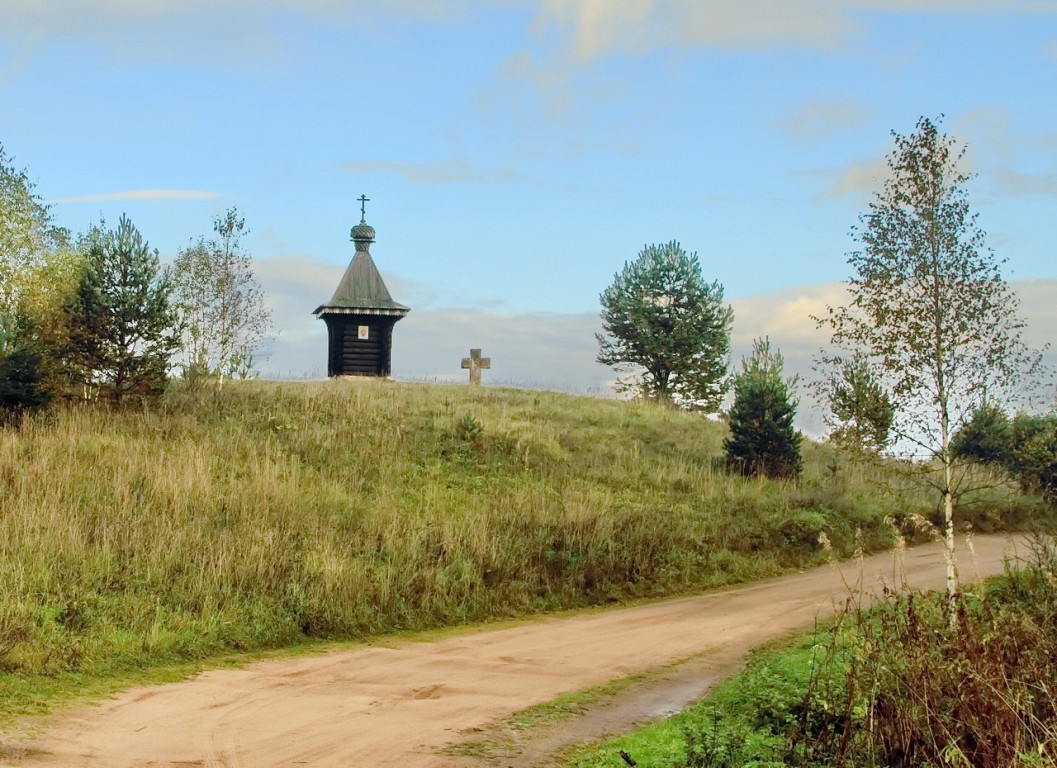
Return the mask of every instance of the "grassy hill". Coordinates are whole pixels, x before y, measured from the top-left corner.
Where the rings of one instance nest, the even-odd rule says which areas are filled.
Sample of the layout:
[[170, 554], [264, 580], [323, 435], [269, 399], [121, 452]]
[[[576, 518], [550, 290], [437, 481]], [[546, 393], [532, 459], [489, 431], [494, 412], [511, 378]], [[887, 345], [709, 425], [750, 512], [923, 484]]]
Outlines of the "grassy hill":
[[[824, 531], [839, 555], [886, 546], [891, 540], [890, 516], [900, 526], [912, 512], [931, 516], [935, 500], [879, 487], [876, 472], [846, 465], [827, 448], [805, 444], [805, 476], [796, 484], [729, 477], [722, 469], [723, 424], [656, 406], [539, 392], [348, 380], [313, 383], [232, 383], [222, 394], [175, 392], [157, 410], [120, 412], [83, 408], [56, 410], [0, 435], [0, 710], [30, 706], [49, 679], [61, 687], [127, 675], [133, 670], [245, 650], [290, 646], [315, 638], [352, 638], [678, 593], [755, 579], [821, 560], [817, 536]], [[1003, 493], [976, 500], [970, 513], [981, 526], [1016, 525], [1040, 511], [1024, 499]]]

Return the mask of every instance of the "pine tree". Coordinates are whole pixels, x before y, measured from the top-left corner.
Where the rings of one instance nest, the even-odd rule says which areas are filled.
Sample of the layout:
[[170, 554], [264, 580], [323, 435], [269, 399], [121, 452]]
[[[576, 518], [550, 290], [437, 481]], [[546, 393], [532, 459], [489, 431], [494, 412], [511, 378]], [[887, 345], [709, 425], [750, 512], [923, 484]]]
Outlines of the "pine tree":
[[1019, 482], [1024, 491], [1042, 496], [1050, 503], [1057, 505], [1057, 410], [1046, 414], [1034, 414], [1020, 413], [1012, 419], [994, 404], [984, 404], [978, 408], [967, 422], [952, 438], [951, 450], [956, 457], [997, 467]]
[[801, 472], [800, 447], [802, 436], [792, 427], [797, 408], [790, 391], [797, 379], [787, 381], [782, 377], [783, 359], [780, 352], [771, 350], [768, 338], [754, 341], [753, 354], [742, 361], [742, 370], [733, 380], [734, 401], [729, 414], [730, 434], [724, 444], [728, 470], [740, 472], [745, 475], [762, 475], [773, 478], [796, 478]]
[[118, 405], [129, 397], [149, 399], [160, 395], [166, 385], [170, 359], [178, 345], [177, 317], [170, 304], [171, 285], [161, 273], [157, 251], [152, 251], [129, 219], [123, 215], [116, 230], [106, 230], [103, 221], [83, 239], [85, 263], [76, 293], [67, 304], [69, 323], [68, 373], [87, 395], [98, 390]]
[[623, 389], [649, 398], [714, 412], [718, 407], [726, 391], [732, 310], [723, 304], [723, 290], [718, 282], [705, 283], [696, 254], [687, 254], [676, 241], [665, 244], [646, 246], [635, 261], [627, 263], [600, 297], [604, 333], [596, 336], [600, 346], [597, 362], [642, 375], [637, 379], [626, 379], [619, 382]]
[[832, 429], [831, 439], [837, 444], [857, 452], [875, 454], [884, 450], [888, 446], [895, 414], [895, 408], [891, 398], [864, 358], [859, 355], [841, 362], [834, 373], [825, 381], [823, 387], [829, 403], [830, 416], [827, 420]]

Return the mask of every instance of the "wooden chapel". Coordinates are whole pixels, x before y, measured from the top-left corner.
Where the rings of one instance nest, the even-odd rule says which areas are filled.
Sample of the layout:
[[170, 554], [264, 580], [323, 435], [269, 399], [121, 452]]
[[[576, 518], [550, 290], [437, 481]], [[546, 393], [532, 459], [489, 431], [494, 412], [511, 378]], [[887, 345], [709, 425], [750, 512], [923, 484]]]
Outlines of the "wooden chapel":
[[370, 199], [361, 194], [361, 222], [351, 229], [351, 238], [355, 245], [355, 253], [330, 301], [319, 306], [313, 313], [325, 321], [328, 332], [328, 376], [389, 376], [391, 371], [392, 332], [394, 324], [409, 313], [409, 308], [393, 300], [374, 262], [369, 249], [375, 238], [375, 230], [365, 222], [365, 203]]

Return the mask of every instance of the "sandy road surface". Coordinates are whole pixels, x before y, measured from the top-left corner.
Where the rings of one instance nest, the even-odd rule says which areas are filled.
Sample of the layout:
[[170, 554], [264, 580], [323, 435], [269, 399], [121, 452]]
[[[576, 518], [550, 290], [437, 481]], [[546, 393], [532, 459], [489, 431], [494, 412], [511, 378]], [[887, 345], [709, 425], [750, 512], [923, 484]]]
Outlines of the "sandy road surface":
[[[837, 568], [826, 567], [725, 592], [548, 620], [510, 628], [469, 632], [435, 641], [355, 648], [314, 657], [263, 661], [241, 670], [211, 671], [177, 684], [129, 690], [110, 700], [65, 714], [30, 743], [15, 745], [7, 738], [0, 763], [29, 768], [186, 768], [200, 766], [260, 768], [382, 766], [433, 768], [478, 765], [472, 759], [439, 754], [444, 746], [463, 739], [468, 731], [555, 696], [705, 653], [730, 669], [749, 648], [826, 616], [849, 595]], [[930, 544], [905, 553], [905, 580], [916, 588], [943, 588], [940, 549]], [[963, 580], [1000, 572], [1009, 544], [1003, 537], [976, 537], [974, 566], [961, 544]], [[901, 580], [894, 552], [867, 558], [861, 571], [863, 588], [869, 593]], [[861, 576], [857, 562], [842, 565], [846, 580], [854, 583]]]

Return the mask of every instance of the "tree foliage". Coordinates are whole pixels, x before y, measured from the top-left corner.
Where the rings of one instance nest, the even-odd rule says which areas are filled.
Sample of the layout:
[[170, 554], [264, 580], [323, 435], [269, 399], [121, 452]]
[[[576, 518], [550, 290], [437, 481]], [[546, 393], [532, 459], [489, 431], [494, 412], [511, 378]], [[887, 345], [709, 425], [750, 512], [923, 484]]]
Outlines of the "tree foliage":
[[69, 232], [53, 223], [49, 207], [41, 200], [25, 170], [15, 168], [12, 160], [0, 144], [0, 344], [3, 338], [12, 339], [19, 317], [33, 317], [33, 329], [48, 331], [61, 300], [55, 298], [67, 285], [52, 279], [63, 263], [68, 260]]
[[985, 244], [985, 236], [970, 208], [966, 186], [971, 177], [960, 168], [965, 152], [930, 119], [920, 118], [915, 132], [906, 137], [894, 132], [895, 149], [887, 156], [888, 177], [851, 235], [860, 247], [848, 255], [854, 273], [847, 283], [850, 304], [829, 309], [820, 324], [830, 327], [833, 345], [841, 351], [823, 361], [838, 368], [851, 358], [861, 360], [891, 398], [895, 411], [891, 432], [901, 449], [938, 470], [918, 475], [939, 491], [944, 513], [944, 531], [948, 557], [948, 590], [953, 597], [957, 587], [953, 558], [955, 497], [965, 488], [950, 443], [953, 432], [967, 419], [975, 404], [985, 400], [1008, 401], [1023, 393], [1023, 384], [1040, 359], [1022, 344], [1018, 301], [1002, 277], [1001, 262]]
[[66, 305], [69, 322], [69, 344], [66, 358], [68, 375], [88, 394], [100, 391], [117, 404], [129, 398], [150, 399], [164, 391], [171, 357], [178, 345], [177, 317], [170, 303], [171, 286], [160, 270], [159, 258], [129, 219], [123, 215], [116, 230], [107, 230], [104, 221], [88, 233], [81, 242], [85, 260], [77, 289]]
[[174, 262], [171, 272], [174, 288], [174, 300], [184, 321], [182, 343], [184, 376], [193, 382], [207, 376], [215, 379], [221, 387], [224, 377], [247, 375], [253, 367], [260, 345], [271, 326], [271, 314], [264, 304], [263, 294], [252, 272], [252, 259], [242, 248], [240, 240], [248, 231], [236, 208], [231, 208], [224, 215], [214, 219], [215, 238], [200, 238], [181, 251]]
[[951, 449], [957, 457], [978, 461], [1000, 468], [1017, 480], [1025, 491], [1039, 495], [1052, 504], [1057, 505], [1057, 413], [1038, 415], [1022, 413], [1011, 419], [1004, 411], [994, 405], [986, 404], [977, 409], [969, 420], [954, 436]]
[[61, 386], [59, 355], [66, 345], [66, 327], [62, 305], [75, 287], [79, 258], [70, 246], [69, 232], [54, 224], [50, 209], [39, 197], [26, 171], [15, 167], [0, 144], [0, 380], [0, 402], [6, 414], [13, 414], [43, 406]]
[[783, 358], [778, 350], [771, 351], [769, 339], [759, 339], [754, 342], [752, 355], [742, 360], [742, 370], [733, 379], [734, 401], [729, 413], [730, 436], [724, 442], [727, 468], [748, 475], [761, 475], [773, 478], [790, 478], [798, 476], [801, 470], [800, 448], [802, 437], [793, 426], [797, 406], [790, 391], [796, 385], [796, 377], [789, 381], [783, 378]]
[[705, 283], [696, 253], [687, 254], [676, 241], [665, 244], [646, 246], [634, 261], [625, 263], [623, 270], [615, 274], [613, 282], [601, 295], [603, 334], [596, 334], [600, 347], [597, 357], [598, 362], [628, 373], [642, 372], [639, 378], [620, 381], [623, 388], [652, 399], [668, 401], [713, 412], [717, 410], [726, 390], [732, 310], [723, 304], [723, 289], [718, 282]]
[[842, 361], [824, 382], [830, 414], [827, 420], [831, 429], [831, 439], [837, 444], [858, 452], [875, 453], [882, 451], [888, 446], [895, 413], [894, 404], [876, 374], [862, 357], [853, 357]]
[[52, 398], [52, 391], [45, 380], [43, 358], [31, 341], [20, 341], [5, 345], [5, 350], [0, 353], [0, 424], [13, 422], [17, 424], [23, 413], [37, 410], [48, 405]]

